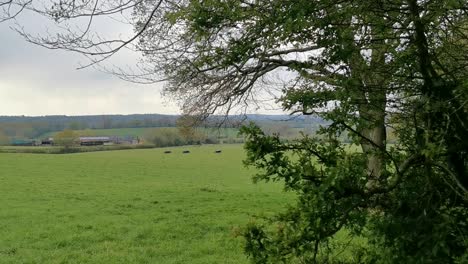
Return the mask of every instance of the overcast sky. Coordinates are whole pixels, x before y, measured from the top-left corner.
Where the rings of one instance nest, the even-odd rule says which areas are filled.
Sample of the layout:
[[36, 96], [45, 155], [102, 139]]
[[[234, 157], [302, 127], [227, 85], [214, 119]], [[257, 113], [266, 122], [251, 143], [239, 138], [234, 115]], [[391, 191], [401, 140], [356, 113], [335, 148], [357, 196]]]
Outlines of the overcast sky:
[[[81, 55], [58, 50], [49, 50], [27, 42], [10, 28], [14, 23], [0, 23], [0, 115], [27, 115], [31, 116], [46, 115], [91, 115], [114, 114], [156, 113], [165, 114], [176, 114], [180, 113], [176, 103], [161, 96], [162, 84], [150, 85], [135, 84], [118, 79], [117, 77], [90, 67], [82, 70], [75, 69], [89, 61]], [[54, 28], [46, 26], [50, 21], [23, 11], [17, 22], [23, 26], [27, 32], [42, 35], [48, 30]], [[119, 36], [129, 36], [133, 33], [130, 25], [125, 26], [114, 21], [106, 21], [93, 22], [100, 34], [107, 34]], [[119, 66], [134, 65], [139, 57], [138, 54], [129, 51], [115, 55], [112, 62]], [[276, 104], [264, 103], [263, 108], [249, 110], [250, 113], [277, 114], [281, 112]]]
[[[91, 68], [80, 70], [75, 70], [81, 63], [85, 63], [86, 59], [79, 55], [61, 51], [50, 50], [28, 43], [15, 32], [10, 29], [11, 23], [0, 23], [0, 115], [50, 115], [61, 114], [72, 115], [153, 113], [172, 114], [179, 113], [176, 104], [160, 97], [161, 85], [139, 85], [127, 82], [110, 75]], [[35, 22], [28, 18], [24, 19], [32, 26]], [[31, 30], [43, 30], [39, 27], [30, 26]]]

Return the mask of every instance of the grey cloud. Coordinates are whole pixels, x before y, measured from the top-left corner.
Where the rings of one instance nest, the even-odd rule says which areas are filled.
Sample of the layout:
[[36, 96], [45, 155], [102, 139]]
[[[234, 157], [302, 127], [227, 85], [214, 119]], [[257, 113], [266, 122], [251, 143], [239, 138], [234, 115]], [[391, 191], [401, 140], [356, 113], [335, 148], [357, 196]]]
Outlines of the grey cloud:
[[[58, 50], [49, 50], [27, 42], [9, 28], [12, 24], [0, 23], [0, 115], [41, 115], [64, 114], [70, 115], [93, 114], [122, 114], [147, 113], [176, 114], [180, 112], [175, 102], [170, 102], [159, 94], [163, 85], [139, 85], [126, 82], [106, 73], [101, 72], [93, 68], [89, 68], [82, 70], [76, 70], [80, 65], [88, 62], [85, 58], [77, 54]], [[37, 18], [26, 13], [20, 17], [20, 21], [28, 32], [43, 33], [49, 22]], [[110, 21], [98, 21], [97, 28], [110, 35], [122, 34], [122, 36], [131, 34], [131, 28], [117, 23], [107, 23]], [[121, 66], [134, 65], [138, 58], [138, 54], [125, 50], [109, 61]], [[258, 109], [253, 106], [251, 113], [278, 113], [278, 108], [268, 112], [269, 107]]]
[[[81, 63], [85, 63], [86, 59], [78, 55], [67, 52], [50, 50], [36, 46], [27, 42], [10, 29], [8, 23], [0, 24], [0, 115], [32, 115], [65, 114], [71, 115], [86, 114], [105, 114], [158, 113], [173, 114], [179, 112], [174, 103], [169, 102], [160, 96], [161, 85], [144, 86], [125, 82], [112, 75], [89, 68], [82, 70], [75, 70]], [[130, 64], [134, 62], [136, 55], [126, 53], [123, 57], [119, 58], [120, 62]], [[30, 30], [41, 28], [41, 26], [33, 26]], [[30, 20], [25, 23], [35, 25]]]

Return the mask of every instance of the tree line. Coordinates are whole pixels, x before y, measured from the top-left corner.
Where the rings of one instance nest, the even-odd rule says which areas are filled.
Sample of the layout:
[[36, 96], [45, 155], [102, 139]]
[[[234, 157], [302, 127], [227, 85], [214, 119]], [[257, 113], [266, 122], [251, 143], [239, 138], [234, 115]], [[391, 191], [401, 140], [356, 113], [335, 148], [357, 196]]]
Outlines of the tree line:
[[[0, 145], [6, 145], [12, 142], [13, 139], [38, 139], [45, 134], [66, 130], [77, 131], [81, 131], [86, 130], [86, 135], [92, 135], [92, 129], [99, 129], [140, 128], [174, 128], [180, 126], [181, 115], [139, 114], [137, 115], [106, 115], [84, 116], [43, 116], [39, 117], [17, 116], [0, 116]], [[249, 121], [253, 121], [260, 125], [272, 133], [278, 133], [285, 137], [290, 137], [298, 134], [291, 131], [291, 128], [302, 128], [307, 132], [312, 133], [318, 129], [320, 125], [327, 125], [322, 119], [313, 119], [314, 123], [307, 122], [301, 118], [291, 118], [290, 116], [282, 115], [271, 116], [265, 115], [248, 115], [244, 116], [232, 116], [227, 119], [224, 117], [213, 117], [195, 125], [201, 128], [237, 128]], [[148, 132], [146, 136], [148, 142], [155, 142], [159, 141], [158, 146], [167, 145], [167, 138], [162, 136], [155, 132], [151, 137]], [[213, 137], [199, 134], [200, 142], [223, 142]], [[169, 145], [175, 145], [186, 144], [194, 140], [186, 140], [180, 138]], [[232, 143], [239, 142], [230, 138], [223, 140]], [[191, 124], [186, 125], [188, 128]]]

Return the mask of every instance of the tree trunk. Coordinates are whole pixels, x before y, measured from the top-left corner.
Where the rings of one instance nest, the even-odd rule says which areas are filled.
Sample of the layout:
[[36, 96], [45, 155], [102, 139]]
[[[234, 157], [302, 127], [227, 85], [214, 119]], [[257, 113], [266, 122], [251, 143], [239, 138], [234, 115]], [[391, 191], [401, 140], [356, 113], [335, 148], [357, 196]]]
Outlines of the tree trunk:
[[[360, 103], [358, 106], [359, 116], [361, 120], [357, 127], [357, 131], [361, 137], [360, 143], [363, 151], [367, 157], [367, 169], [368, 181], [366, 185], [367, 190], [371, 190], [379, 187], [385, 166], [383, 151], [386, 147], [386, 140], [387, 138], [385, 125], [387, 94], [388, 79], [385, 73], [385, 53], [387, 48], [385, 44], [381, 43], [372, 48], [371, 62], [366, 62], [361, 55], [357, 55], [350, 64], [355, 69], [362, 74], [355, 77], [360, 85], [357, 89], [356, 98]], [[368, 68], [364, 71], [360, 69]]]

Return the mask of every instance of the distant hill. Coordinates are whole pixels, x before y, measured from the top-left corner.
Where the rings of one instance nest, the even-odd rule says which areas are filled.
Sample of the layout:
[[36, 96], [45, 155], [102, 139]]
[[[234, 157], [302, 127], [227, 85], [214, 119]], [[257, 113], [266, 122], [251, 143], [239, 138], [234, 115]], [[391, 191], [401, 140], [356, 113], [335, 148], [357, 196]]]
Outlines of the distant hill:
[[[175, 127], [177, 119], [181, 116], [175, 115], [149, 114], [133, 114], [131, 115], [99, 115], [77, 116], [56, 115], [46, 116], [0, 116], [0, 138], [4, 137], [15, 138], [36, 138], [49, 133], [66, 129], [78, 130], [93, 129], [106, 129], [139, 128]], [[279, 125], [294, 128], [301, 128], [314, 129], [320, 125], [327, 124], [321, 118], [305, 116], [293, 117], [286, 115], [264, 115], [251, 114], [243, 116], [230, 116], [227, 118], [219, 116], [211, 116], [205, 126], [210, 127], [214, 127], [219, 125], [223, 120], [222, 127], [236, 127], [245, 122], [252, 121], [266, 127]]]
[[0, 116], [0, 124], [17, 123], [42, 123], [47, 124], [51, 127], [55, 126], [58, 128], [63, 129], [72, 126], [80, 126], [83, 128], [109, 128], [132, 127], [147, 127], [170, 126], [174, 126], [178, 116], [174, 115], [148, 114], [134, 114], [132, 115], [99, 115], [77, 116], [56, 115], [46, 116]]

